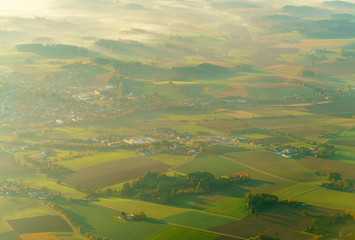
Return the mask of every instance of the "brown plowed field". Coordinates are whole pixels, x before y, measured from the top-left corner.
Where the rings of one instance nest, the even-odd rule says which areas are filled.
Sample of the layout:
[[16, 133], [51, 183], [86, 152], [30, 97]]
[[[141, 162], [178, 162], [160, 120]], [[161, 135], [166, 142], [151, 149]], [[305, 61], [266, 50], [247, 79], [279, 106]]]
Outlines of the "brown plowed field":
[[346, 163], [323, 159], [310, 157], [306, 158], [298, 159], [297, 161], [301, 164], [308, 168], [313, 170], [318, 169], [319, 172], [323, 174], [327, 174], [329, 172], [340, 172], [343, 178], [355, 180], [355, 165]]
[[12, 154], [0, 154], [0, 175], [18, 174], [29, 173], [33, 173], [33, 170], [29, 169], [27, 169], [16, 164], [16, 162]]

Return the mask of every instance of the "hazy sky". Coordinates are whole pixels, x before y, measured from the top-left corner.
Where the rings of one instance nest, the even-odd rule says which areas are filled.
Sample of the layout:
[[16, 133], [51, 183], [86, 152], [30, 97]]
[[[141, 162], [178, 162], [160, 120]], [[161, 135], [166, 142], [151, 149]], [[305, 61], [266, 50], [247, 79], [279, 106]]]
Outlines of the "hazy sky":
[[[0, 16], [21, 16], [26, 17], [41, 16], [50, 17], [56, 18], [62, 16], [70, 15], [74, 14], [75, 10], [79, 10], [81, 8], [89, 2], [115, 2], [118, 0], [0, 0]], [[325, 0], [291, 0], [287, 1], [283, 0], [274, 0], [280, 2], [280, 6], [292, 2], [299, 4], [305, 4], [309, 5], [323, 2]], [[143, 1], [139, 1], [119, 0], [120, 3], [128, 3], [145, 2]], [[161, 0], [149, 0], [154, 6], [154, 2], [165, 2]], [[270, 0], [253, 0], [256, 2], [270, 2]], [[186, 2], [197, 2], [201, 0], [199, 0], [185, 1]], [[346, 1], [355, 3], [355, 0], [348, 0]], [[164, 1], [169, 3], [169, 0]]]
[[[109, 38], [116, 39], [125, 38], [144, 39], [150, 37], [146, 34], [129, 33], [128, 30], [133, 29], [144, 29], [150, 33], [159, 34], [173, 34], [180, 31], [188, 31], [197, 26], [203, 24], [214, 24], [218, 22], [228, 24], [243, 24], [243, 19], [240, 18], [237, 12], [229, 11], [220, 11], [210, 7], [210, 2], [220, 2], [224, 0], [107, 0], [0, 0], [0, 30], [7, 30], [21, 33], [22, 35], [17, 38], [18, 41], [30, 41], [34, 38], [40, 36], [46, 36], [51, 37], [59, 41], [70, 42], [78, 36], [92, 36], [102, 38]], [[255, 2], [264, 2], [264, 5], [268, 5], [272, 2], [272, 6], [278, 8], [288, 4], [306, 5], [319, 4], [325, 0], [249, 0]], [[146, 6], [149, 10], [145, 11], [125, 10], [125, 6], [130, 3], [137, 3]], [[36, 16], [41, 17], [45, 17], [47, 21], [33, 20]], [[14, 21], [19, 18], [32, 18], [19, 21]], [[355, 2], [355, 0], [348, 0], [348, 2]], [[5, 18], [14, 18], [9, 20]]]
[[[48, 17], [51, 16], [53, 17], [64, 16], [67, 14], [73, 14], [73, 11], [77, 10], [83, 6], [93, 2], [102, 2], [103, 4], [106, 2], [117, 2], [117, 0], [0, 0], [0, 15], [5, 16], [14, 15], [27, 17], [36, 16], [44, 16]], [[274, 2], [280, 2], [280, 6], [293, 2], [296, 4], [308, 4], [306, 5], [317, 4], [322, 2], [325, 0], [271, 0]], [[178, 1], [164, 0], [149, 0], [152, 4], [150, 5], [154, 5], [154, 2], [197, 2], [201, 1], [208, 2], [203, 0]], [[119, 0], [118, 2], [125, 4], [128, 3], [135, 3], [139, 2], [143, 3], [149, 1], [144, 1], [138, 0], [134, 1], [126, 0]], [[250, 0], [257, 2], [270, 2], [270, 0]], [[346, 1], [355, 3], [355, 0], [346, 0]], [[220, 0], [216, 0], [217, 3]], [[65, 8], [62, 6], [66, 6]]]

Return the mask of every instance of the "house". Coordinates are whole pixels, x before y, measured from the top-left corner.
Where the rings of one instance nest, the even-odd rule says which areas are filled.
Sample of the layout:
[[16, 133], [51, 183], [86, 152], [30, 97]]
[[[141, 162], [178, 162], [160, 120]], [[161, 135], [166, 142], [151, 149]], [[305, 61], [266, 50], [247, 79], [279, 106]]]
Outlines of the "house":
[[56, 119], [56, 123], [60, 125], [63, 125], [64, 123], [65, 122], [61, 119]]

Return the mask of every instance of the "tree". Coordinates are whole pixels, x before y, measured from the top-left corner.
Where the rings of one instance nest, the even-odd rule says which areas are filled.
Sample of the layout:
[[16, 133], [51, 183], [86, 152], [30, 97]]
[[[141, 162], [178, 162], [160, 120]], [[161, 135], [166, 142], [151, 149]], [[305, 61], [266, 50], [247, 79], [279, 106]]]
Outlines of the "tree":
[[139, 213], [138, 211], [135, 217], [136, 220], [142, 220], [147, 217], [146, 216], [146, 215], [143, 211], [139, 211]]
[[209, 87], [205, 87], [204, 92], [207, 96], [208, 95], [210, 91]]
[[327, 179], [331, 181], [336, 181], [341, 180], [341, 174], [336, 172], [331, 172], [327, 173]]
[[107, 194], [109, 195], [113, 195], [113, 190], [110, 188], [109, 187], [106, 191]]

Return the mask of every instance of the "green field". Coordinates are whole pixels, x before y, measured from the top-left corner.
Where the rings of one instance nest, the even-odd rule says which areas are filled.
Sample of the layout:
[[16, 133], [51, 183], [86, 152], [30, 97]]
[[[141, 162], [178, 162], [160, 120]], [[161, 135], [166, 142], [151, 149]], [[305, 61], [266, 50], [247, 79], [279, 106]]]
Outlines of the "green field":
[[113, 239], [117, 239], [118, 236], [120, 240], [121, 239], [143, 239], [158, 232], [167, 227], [167, 224], [162, 224], [161, 222], [151, 221], [149, 219], [141, 221], [130, 221], [124, 222], [115, 218], [115, 216], [121, 216], [121, 212], [112, 209], [106, 208], [99, 206], [95, 206], [74, 204], [70, 206], [64, 206], [64, 211], [68, 216], [72, 218], [75, 223], [80, 225], [84, 231], [94, 235], [98, 235], [102, 237], [107, 237]]
[[286, 181], [295, 182], [306, 182], [319, 180], [319, 177], [317, 176], [310, 170], [300, 164], [294, 159], [288, 159], [279, 155], [273, 153], [269, 151], [261, 150], [263, 151], [251, 151], [238, 153], [234, 154], [230, 154], [231, 158], [230, 159], [247, 165], [264, 172], [280, 178], [280, 177]]
[[136, 157], [138, 155], [133, 152], [125, 150], [115, 150], [117, 151], [101, 152], [95, 153], [90, 155], [76, 158], [69, 160], [64, 160], [59, 162], [59, 164], [65, 167], [69, 168], [73, 170], [77, 170], [83, 168], [101, 164], [103, 163], [112, 162], [118, 160], [126, 159]]
[[46, 215], [56, 215], [56, 213], [48, 208], [38, 203], [33, 200], [26, 198], [21, 198], [17, 197], [15, 198], [10, 198], [1, 200], [0, 209], [0, 217], [6, 220], [11, 220], [25, 218], [41, 216]]
[[322, 188], [293, 198], [292, 199], [314, 205], [319, 206], [337, 209], [350, 210], [354, 211], [355, 209], [355, 194], [353, 193], [344, 192], [326, 189]]
[[209, 228], [229, 223], [236, 221], [236, 219], [232, 218], [215, 215], [194, 211], [189, 211], [187, 212], [186, 212], [171, 216], [163, 219], [164, 221], [169, 222], [176, 224], [192, 227], [204, 229], [209, 229]]
[[9, 224], [5, 221], [1, 219], [0, 220], [0, 233], [3, 233], [8, 232], [13, 230]]
[[187, 163], [191, 161], [196, 157], [194, 156], [179, 155], [169, 154], [159, 154], [157, 155], [149, 156], [149, 158], [160, 161], [167, 164], [172, 166], [176, 166], [181, 165]]
[[77, 190], [71, 186], [67, 185], [64, 183], [58, 184], [57, 181], [56, 181], [52, 179], [46, 178], [43, 176], [39, 176], [36, 178], [28, 178], [24, 179], [24, 183], [38, 188], [43, 187], [45, 188], [49, 191], [53, 193], [60, 192], [62, 197], [68, 197], [70, 196], [75, 199], [80, 199], [85, 197], [85, 193], [81, 192]]
[[278, 199], [284, 200], [288, 199], [303, 193], [314, 190], [320, 187], [320, 186], [322, 182], [320, 180], [319, 182], [305, 183], [301, 183], [290, 186], [275, 192], [272, 193], [280, 198]]
[[[215, 240], [254, 239], [260, 232], [268, 239], [290, 240], [333, 239], [328, 236], [311, 235], [309, 225], [322, 215], [344, 214], [348, 210], [355, 213], [355, 22], [354, 1], [319, 1], [190, 0], [156, 1], [101, 0], [51, 1], [35, 0], [23, 8], [23, 0], [1, 2], [0, 28], [0, 240]], [[343, 191], [336, 191], [320, 186], [331, 181], [330, 175], [342, 175], [337, 183]], [[353, 233], [339, 238], [348, 240], [355, 235], [354, 225], [339, 227], [339, 233], [345, 229]], [[153, 138], [154, 142], [127, 144], [124, 139], [141, 139], [146, 137]], [[291, 148], [299, 154], [288, 156], [279, 152]], [[270, 204], [268, 194], [277, 195], [279, 202]], [[242, 182], [230, 174], [245, 174]], [[290, 204], [288, 199], [308, 204]], [[250, 194], [259, 194], [252, 203]], [[239, 141], [242, 136], [247, 140], [243, 143]], [[140, 210], [147, 216], [141, 218]]]
[[119, 211], [131, 212], [144, 211], [148, 217], [158, 219], [162, 219], [178, 214], [188, 211], [187, 209], [158, 204], [142, 201], [130, 199], [118, 198], [100, 198], [99, 201], [94, 203], [96, 205], [108, 207], [115, 209]]
[[246, 207], [246, 203], [244, 198], [228, 197], [217, 202], [212, 204], [204, 209], [207, 211], [211, 212], [239, 218], [243, 218], [249, 215], [249, 213]]
[[8, 232], [0, 233], [0, 239], [13, 240], [21, 240], [20, 236], [14, 231], [10, 231]]
[[221, 236], [216, 234], [205, 232], [200, 231], [192, 229], [185, 228], [178, 226], [171, 226], [167, 228], [145, 239], [148, 240], [162, 240], [160, 239], [169, 240], [178, 240], [182, 239], [187, 240], [215, 240], [220, 238]]
[[347, 163], [354, 164], [355, 164], [355, 147], [341, 146], [338, 145], [334, 147], [334, 149], [335, 155], [329, 158], [331, 160], [333, 160]]
[[192, 172], [201, 171], [205, 171], [210, 172], [216, 176], [217, 177], [225, 175], [232, 173], [239, 173], [244, 172], [248, 170], [248, 168], [236, 163], [232, 161], [227, 160], [216, 155], [200, 155], [190, 162], [187, 163], [171, 169], [178, 172], [187, 173], [185, 174]]

